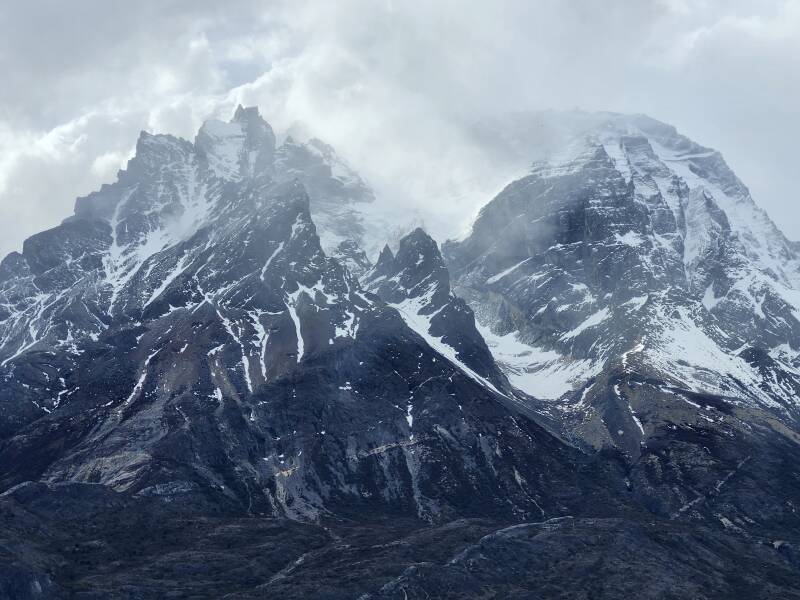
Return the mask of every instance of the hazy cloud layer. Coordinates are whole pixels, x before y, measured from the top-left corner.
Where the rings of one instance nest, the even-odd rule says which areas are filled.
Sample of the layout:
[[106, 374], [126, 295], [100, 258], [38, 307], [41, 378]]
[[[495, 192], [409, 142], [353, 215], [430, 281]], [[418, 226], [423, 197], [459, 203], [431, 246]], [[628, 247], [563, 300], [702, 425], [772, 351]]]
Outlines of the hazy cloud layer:
[[0, 255], [20, 247], [23, 238], [70, 215], [74, 198], [110, 180], [132, 152], [139, 130], [167, 131], [191, 138], [202, 119], [212, 114], [228, 117], [236, 103], [259, 104], [265, 117], [283, 132], [297, 122], [332, 144], [367, 177], [384, 199], [422, 214], [438, 237], [455, 234], [511, 175], [514, 167], [487, 158], [465, 127], [511, 110], [566, 108], [642, 112], [671, 123], [698, 142], [718, 148], [791, 239], [800, 239], [795, 174], [800, 118], [797, 107], [800, 84], [800, 0], [605, 0], [525, 0], [500, 2], [351, 0], [294, 2], [148, 0], [134, 3], [46, 1], [0, 5], [0, 182]]

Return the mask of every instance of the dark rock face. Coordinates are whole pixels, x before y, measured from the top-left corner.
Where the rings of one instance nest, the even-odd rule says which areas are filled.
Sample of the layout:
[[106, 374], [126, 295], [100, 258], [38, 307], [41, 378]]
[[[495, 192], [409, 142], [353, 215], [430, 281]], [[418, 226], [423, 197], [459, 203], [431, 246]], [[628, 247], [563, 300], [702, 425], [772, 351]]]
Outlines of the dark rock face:
[[605, 137], [562, 165], [541, 165], [486, 206], [467, 240], [440, 247], [419, 228], [371, 262], [364, 249], [375, 237], [359, 210], [373, 195], [327, 146], [316, 140], [281, 144], [255, 109], [239, 108], [231, 122], [207, 121], [193, 142], [142, 133], [135, 156], [116, 182], [78, 200], [73, 218], [32, 238], [0, 264], [0, 598], [210, 598], [621, 597], [792, 597], [800, 582], [797, 563], [800, 445], [795, 423], [797, 323], [793, 310], [796, 248], [781, 238], [760, 241], [741, 224], [750, 196], [718, 156], [645, 119]]

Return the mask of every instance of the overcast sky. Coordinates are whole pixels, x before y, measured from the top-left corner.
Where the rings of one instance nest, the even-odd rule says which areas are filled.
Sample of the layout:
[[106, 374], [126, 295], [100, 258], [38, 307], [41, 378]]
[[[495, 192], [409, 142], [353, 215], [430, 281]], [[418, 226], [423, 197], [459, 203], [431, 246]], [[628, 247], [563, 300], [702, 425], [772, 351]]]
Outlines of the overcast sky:
[[237, 103], [255, 104], [279, 132], [297, 121], [333, 145], [371, 182], [381, 196], [457, 228], [496, 191], [503, 178], [464, 137], [463, 124], [515, 110], [562, 108], [644, 113], [670, 123], [701, 144], [717, 148], [790, 239], [800, 239], [800, 209], [797, 205], [797, 141], [800, 137], [800, 0], [531, 0], [484, 2], [461, 0], [182, 1], [35, 0], [0, 4], [0, 255], [21, 247], [22, 239], [71, 215], [75, 198], [111, 180], [130, 155], [140, 129], [190, 137], [207, 115], [229, 116]]

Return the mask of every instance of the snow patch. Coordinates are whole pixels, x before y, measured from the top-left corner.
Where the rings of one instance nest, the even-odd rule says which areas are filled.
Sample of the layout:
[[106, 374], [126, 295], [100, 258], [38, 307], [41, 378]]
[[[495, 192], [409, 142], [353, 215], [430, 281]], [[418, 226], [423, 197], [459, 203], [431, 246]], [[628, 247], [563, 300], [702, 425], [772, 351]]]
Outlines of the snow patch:
[[609, 317], [612, 314], [606, 306], [591, 315], [574, 329], [562, 335], [560, 339], [564, 341], [575, 338], [587, 329], [597, 326]]
[[602, 362], [594, 362], [587, 360], [577, 360], [564, 356], [553, 350], [546, 350], [520, 342], [516, 331], [502, 336], [495, 334], [488, 328], [476, 322], [476, 326], [486, 342], [491, 353], [512, 384], [517, 388], [530, 395], [540, 399], [556, 399], [573, 390], [582, 386], [592, 377], [602, 370]]
[[499, 273], [491, 277], [486, 280], [486, 284], [490, 285], [502, 279], [514, 271], [522, 265], [530, 260], [530, 257], [523, 260]]

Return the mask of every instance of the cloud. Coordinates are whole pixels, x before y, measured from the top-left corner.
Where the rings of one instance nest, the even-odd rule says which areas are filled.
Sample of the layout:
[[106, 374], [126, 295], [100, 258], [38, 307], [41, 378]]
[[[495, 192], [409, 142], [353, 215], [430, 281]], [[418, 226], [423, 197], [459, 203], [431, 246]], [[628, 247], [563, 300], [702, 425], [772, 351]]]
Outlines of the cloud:
[[382, 199], [410, 213], [421, 215], [440, 238], [456, 233], [518, 167], [482, 148], [471, 127], [489, 117], [526, 109], [575, 108], [647, 113], [671, 123], [701, 143], [717, 147], [791, 238], [800, 224], [792, 178], [796, 141], [800, 136], [795, 99], [800, 91], [800, 1], [623, 0], [593, 4], [576, 0], [506, 0], [502, 2], [353, 0], [294, 2], [149, 0], [122, 4], [88, 0], [77, 4], [53, 1], [8, 4], [0, 9], [0, 70], [6, 77], [0, 91], [0, 254], [19, 248], [24, 237], [57, 223], [71, 212], [73, 200], [109, 180], [130, 154], [140, 129], [167, 131], [189, 138], [207, 115], [228, 116], [237, 102], [256, 104], [280, 132], [298, 123], [332, 144], [373, 183]]

